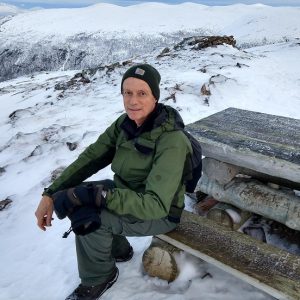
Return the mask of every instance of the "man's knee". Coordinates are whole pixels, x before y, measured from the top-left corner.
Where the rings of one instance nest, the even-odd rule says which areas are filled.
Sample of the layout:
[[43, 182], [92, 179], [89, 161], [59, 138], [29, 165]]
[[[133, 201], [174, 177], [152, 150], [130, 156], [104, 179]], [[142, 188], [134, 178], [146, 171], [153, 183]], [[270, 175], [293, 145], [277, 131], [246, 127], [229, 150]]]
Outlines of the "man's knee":
[[119, 216], [113, 213], [112, 213], [106, 209], [102, 209], [100, 216], [101, 222], [101, 228], [111, 232], [112, 233], [117, 235], [121, 234], [123, 230], [122, 225], [122, 223]]

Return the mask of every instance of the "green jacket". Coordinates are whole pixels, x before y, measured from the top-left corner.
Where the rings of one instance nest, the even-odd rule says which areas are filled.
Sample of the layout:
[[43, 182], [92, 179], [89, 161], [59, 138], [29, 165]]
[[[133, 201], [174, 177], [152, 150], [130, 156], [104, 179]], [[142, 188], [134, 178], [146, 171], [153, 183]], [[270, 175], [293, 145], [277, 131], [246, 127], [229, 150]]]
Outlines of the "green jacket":
[[64, 170], [60, 177], [55, 180], [45, 193], [50, 195], [56, 192], [79, 184], [90, 176], [111, 163], [116, 188], [108, 191], [106, 199], [107, 209], [119, 215], [131, 215], [139, 219], [145, 220], [158, 219], [168, 216], [179, 220], [184, 204], [184, 180], [190, 176], [191, 172], [190, 159], [186, 159], [192, 154], [191, 144], [188, 139], [180, 129], [184, 127], [183, 121], [176, 110], [168, 106], [158, 104], [155, 110], [144, 123], [141, 127], [137, 128], [134, 122], [124, 114], [120, 117], [100, 135], [96, 142], [87, 147], [71, 165]]

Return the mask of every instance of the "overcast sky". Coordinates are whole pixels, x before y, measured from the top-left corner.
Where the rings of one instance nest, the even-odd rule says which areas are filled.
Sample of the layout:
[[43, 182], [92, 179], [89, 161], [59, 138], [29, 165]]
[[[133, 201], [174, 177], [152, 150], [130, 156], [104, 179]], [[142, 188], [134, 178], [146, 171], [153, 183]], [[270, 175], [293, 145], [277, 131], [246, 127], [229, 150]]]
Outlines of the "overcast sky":
[[40, 7], [48, 8], [59, 7], [82, 7], [102, 2], [125, 6], [130, 5], [148, 2], [159, 2], [171, 4], [175, 4], [185, 2], [191, 2], [200, 3], [206, 5], [228, 5], [238, 3], [250, 4], [261, 3], [266, 5], [277, 6], [300, 6], [300, 0], [185, 0], [167, 0], [147, 1], [139, 0], [141, 1], [127, 0], [105, 0], [101, 1], [97, 0], [47, 0], [49, 1], [37, 0], [4, 0], [3, 2], [25, 8]]

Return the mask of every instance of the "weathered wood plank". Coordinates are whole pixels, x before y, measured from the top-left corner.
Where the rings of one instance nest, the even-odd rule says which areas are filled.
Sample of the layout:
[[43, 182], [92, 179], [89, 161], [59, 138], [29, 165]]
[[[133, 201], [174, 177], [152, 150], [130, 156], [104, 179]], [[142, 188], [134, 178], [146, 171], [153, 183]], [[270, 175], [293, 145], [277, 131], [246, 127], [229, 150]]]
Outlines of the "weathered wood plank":
[[279, 299], [300, 299], [300, 257], [287, 252], [270, 245], [261, 242], [241, 233], [227, 229], [205, 218], [184, 211], [181, 222], [177, 229], [169, 233], [157, 237], [204, 260], [209, 262], [240, 278], [258, 288]]
[[251, 169], [256, 171], [290, 180], [294, 182], [300, 182], [300, 120], [232, 108], [227, 109], [194, 123], [187, 125], [186, 129], [201, 143], [204, 155], [210, 157], [239, 166]]

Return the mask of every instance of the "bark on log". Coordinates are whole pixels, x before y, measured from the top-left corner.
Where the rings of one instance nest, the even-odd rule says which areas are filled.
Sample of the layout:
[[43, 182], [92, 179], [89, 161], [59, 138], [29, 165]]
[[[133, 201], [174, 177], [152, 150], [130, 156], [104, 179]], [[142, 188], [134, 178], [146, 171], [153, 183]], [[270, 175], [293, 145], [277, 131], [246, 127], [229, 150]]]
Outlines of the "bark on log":
[[163, 280], [167, 280], [169, 283], [175, 280], [179, 274], [179, 270], [176, 261], [174, 257], [174, 253], [180, 252], [181, 250], [157, 238], [153, 237], [152, 242], [148, 249], [144, 252], [142, 260], [143, 266], [145, 271], [149, 276], [153, 277], [157, 277]]
[[300, 190], [300, 183], [295, 182], [262, 173], [246, 168], [227, 163], [211, 158], [207, 157], [204, 158], [202, 163], [203, 167], [203, 171], [209, 178], [218, 181], [222, 185], [226, 184], [232, 180], [236, 175], [240, 174], [249, 176], [265, 183], [275, 184], [293, 189], [297, 189]]
[[201, 191], [212, 196], [219, 201], [231, 204], [241, 209], [255, 213], [274, 220], [286, 225], [291, 228], [296, 230], [300, 230], [300, 198], [296, 196], [287, 194], [279, 190], [275, 190], [255, 180], [242, 180], [238, 178], [234, 179], [228, 184], [224, 186], [220, 185], [217, 181], [211, 180], [204, 175], [203, 175], [199, 182], [199, 187]]
[[215, 265], [262, 290], [279, 299], [300, 299], [300, 257], [254, 239], [244, 234], [223, 227], [205, 218], [184, 211], [182, 217], [180, 225], [172, 232], [157, 237], [187, 252]]

